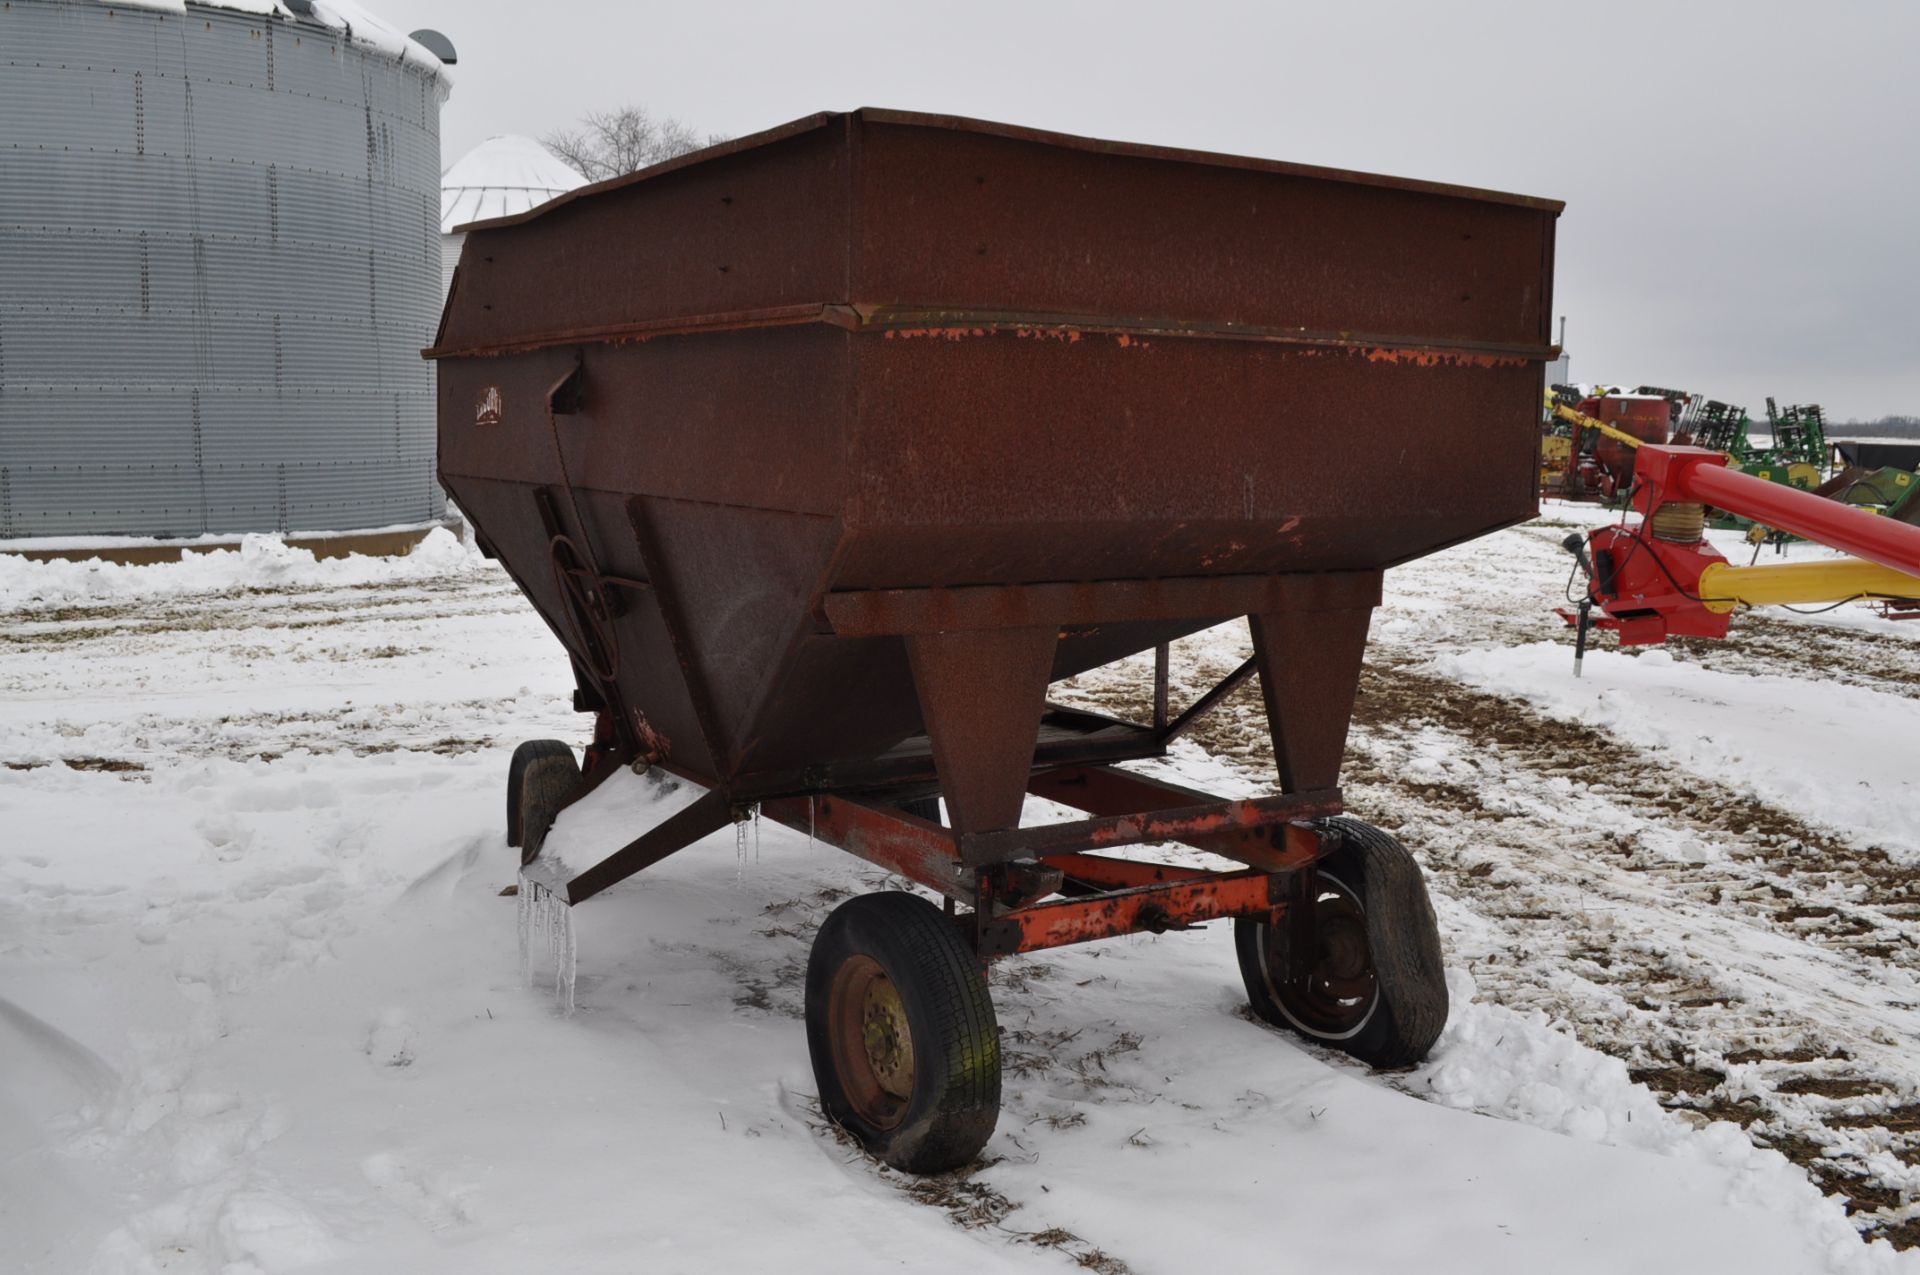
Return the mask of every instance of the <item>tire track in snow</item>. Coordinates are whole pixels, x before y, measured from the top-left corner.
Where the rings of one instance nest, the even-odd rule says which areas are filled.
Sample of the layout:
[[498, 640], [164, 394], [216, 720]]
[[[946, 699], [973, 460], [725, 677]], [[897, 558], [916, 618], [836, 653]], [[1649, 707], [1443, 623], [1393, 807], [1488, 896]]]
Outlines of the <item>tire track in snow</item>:
[[[1468, 967], [1486, 996], [1519, 1009], [1543, 1008], [1585, 1042], [1621, 1057], [1670, 1107], [1743, 1124], [1755, 1141], [1780, 1149], [1859, 1213], [1862, 1225], [1905, 1247], [1920, 1244], [1920, 1115], [1914, 1070], [1899, 1045], [1920, 1033], [1920, 884], [1881, 855], [1593, 730], [1548, 719], [1518, 701], [1462, 687], [1388, 655], [1376, 657], [1363, 682], [1345, 781], [1351, 809], [1401, 835], [1426, 864], [1454, 959]], [[1249, 685], [1194, 731], [1196, 742], [1268, 784], [1273, 764], [1258, 692]], [[1150, 668], [1137, 661], [1075, 680], [1078, 701], [1140, 718], [1150, 710]], [[1174, 685], [1191, 695], [1228, 672], [1242, 652], [1215, 639], [1176, 663]]]
[[[446, 662], [451, 625], [494, 625], [504, 616], [537, 624], [518, 589], [502, 576], [460, 574], [438, 579], [323, 585], [254, 586], [18, 609], [0, 614], [0, 657], [7, 661], [0, 684], [21, 708], [0, 763], [18, 771], [51, 765], [120, 770], [139, 778], [157, 761], [194, 757], [273, 761], [291, 753], [370, 755], [394, 751], [456, 753], [492, 747], [498, 738], [483, 727], [519, 720], [526, 705], [513, 700], [429, 700], [407, 692], [408, 673]], [[334, 704], [264, 710], [167, 712], [165, 698], [145, 699], [158, 669], [167, 669], [169, 690], [187, 682], [284, 684], [290, 678], [266, 672], [277, 667], [304, 682], [322, 683], [332, 676], [326, 665], [338, 665], [350, 678], [375, 669], [394, 687], [352, 709]], [[109, 731], [78, 730], [61, 711], [76, 661], [86, 661], [97, 683], [111, 683], [128, 702], [146, 704], [151, 711], [115, 718]], [[26, 705], [37, 698], [49, 702], [48, 719], [34, 721]], [[566, 704], [551, 705], [573, 721]]]
[[241, 636], [267, 631], [341, 627], [374, 627], [381, 623], [438, 621], [454, 616], [482, 616], [522, 612], [527, 606], [515, 587], [497, 585], [443, 598], [430, 591], [415, 591], [419, 596], [355, 589], [338, 590], [325, 597], [261, 598], [227, 594], [168, 599], [160, 603], [138, 603], [90, 608], [64, 608], [51, 613], [13, 612], [0, 630], [0, 648], [23, 652], [98, 644], [105, 650], [128, 649], [175, 635], [184, 635], [196, 650], [203, 649], [206, 636], [228, 631]]
[[1734, 629], [1727, 640], [1677, 639], [1669, 644], [1692, 662], [1717, 671], [1754, 675], [1794, 676], [1841, 682], [1882, 693], [1920, 699], [1920, 644], [1876, 631], [1813, 624], [1749, 612], [1733, 618]]

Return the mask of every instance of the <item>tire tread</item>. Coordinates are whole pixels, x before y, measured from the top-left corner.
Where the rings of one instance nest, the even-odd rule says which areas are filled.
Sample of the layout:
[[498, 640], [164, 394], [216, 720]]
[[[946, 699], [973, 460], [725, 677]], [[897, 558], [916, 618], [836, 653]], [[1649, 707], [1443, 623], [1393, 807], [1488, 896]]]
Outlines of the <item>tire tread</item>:
[[[904, 891], [884, 891], [847, 900], [829, 916], [816, 940], [814, 961], [831, 958], [843, 932], [867, 937], [861, 948], [878, 947], [906, 968], [896, 970], [896, 986], [923, 1004], [927, 1028], [946, 1072], [919, 1116], [869, 1143], [870, 1149], [896, 1168], [920, 1174], [951, 1170], [972, 1161], [991, 1136], [998, 1119], [1001, 1090], [1001, 1064], [997, 1022], [983, 968], [952, 922], [929, 901]], [[816, 1006], [816, 988], [823, 990], [831, 971], [809, 969], [808, 1035], [824, 1034], [824, 994]], [[811, 1040], [824, 1100], [829, 1078], [819, 1074], [829, 1054], [819, 1041]], [[926, 1060], [916, 1039], [916, 1065]]]
[[1409, 852], [1390, 834], [1356, 819], [1342, 817], [1327, 821], [1327, 830], [1338, 837], [1339, 844], [1323, 861], [1330, 874], [1350, 884], [1366, 910], [1369, 955], [1373, 963], [1379, 1000], [1372, 1017], [1354, 1036], [1333, 1040], [1299, 1028], [1273, 1003], [1267, 990], [1265, 921], [1242, 920], [1236, 923], [1236, 952], [1253, 1010], [1263, 1020], [1349, 1054], [1377, 1068], [1390, 1069], [1416, 1064], [1425, 1058], [1447, 1023], [1449, 1004], [1438, 926], [1421, 870]]
[[[572, 748], [560, 740], [543, 739], [523, 742], [516, 749], [509, 766], [507, 802], [508, 845], [522, 849], [522, 864], [531, 862], [538, 854], [554, 815], [571, 795], [582, 773]], [[529, 817], [545, 811], [545, 820], [537, 827], [532, 827]]]

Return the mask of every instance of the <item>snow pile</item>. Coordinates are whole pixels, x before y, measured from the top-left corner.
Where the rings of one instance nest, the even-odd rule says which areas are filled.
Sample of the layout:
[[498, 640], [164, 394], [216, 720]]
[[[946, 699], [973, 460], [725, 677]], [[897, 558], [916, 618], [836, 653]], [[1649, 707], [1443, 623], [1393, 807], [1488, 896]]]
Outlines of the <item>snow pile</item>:
[[[290, 16], [291, 12], [276, 0], [192, 0], [199, 7], [222, 9], [263, 16]], [[142, 9], [177, 14], [186, 13], [188, 0], [95, 0], [96, 3], [112, 3], [115, 8]]]
[[[313, 0], [311, 19], [330, 29], [344, 33], [352, 43], [405, 62], [419, 65], [444, 79], [449, 77], [447, 69], [431, 51], [354, 0]], [[266, 17], [292, 19], [298, 16], [283, 0], [94, 0], [120, 8], [142, 9], [185, 15], [190, 1], [197, 8], [221, 9]]]
[[127, 566], [98, 559], [37, 561], [0, 553], [0, 608], [16, 609], [130, 602], [186, 593], [297, 587], [330, 588], [386, 582], [414, 582], [470, 572], [494, 570], [477, 550], [444, 528], [434, 528], [405, 556], [379, 557], [359, 555], [320, 560], [309, 550], [289, 545], [277, 534], [248, 534], [237, 549], [182, 553], [180, 562]]
[[325, 26], [345, 32], [353, 42], [399, 60], [422, 65], [444, 78], [448, 70], [431, 51], [354, 0], [314, 0], [314, 14]]

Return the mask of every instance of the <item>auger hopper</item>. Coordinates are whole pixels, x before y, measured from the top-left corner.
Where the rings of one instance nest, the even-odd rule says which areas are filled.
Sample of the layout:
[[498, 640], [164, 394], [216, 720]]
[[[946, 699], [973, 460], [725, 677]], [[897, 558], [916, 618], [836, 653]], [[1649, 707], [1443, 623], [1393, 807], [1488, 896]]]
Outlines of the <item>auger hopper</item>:
[[[1137, 930], [1237, 917], [1253, 996], [1294, 1026], [1364, 1051], [1393, 997], [1367, 956], [1383, 924], [1431, 936], [1431, 914], [1356, 881], [1321, 890], [1327, 862], [1391, 859], [1377, 832], [1339, 821], [1338, 769], [1382, 569], [1533, 515], [1556, 202], [1272, 162], [1093, 141], [965, 120], [869, 111], [813, 117], [562, 197], [525, 216], [470, 226], [438, 342], [442, 481], [571, 654], [582, 708], [598, 716], [583, 776], [562, 745], [529, 746], [510, 779], [510, 832], [531, 859], [555, 810], [622, 764], [660, 766], [704, 794], [586, 872], [536, 878], [574, 904], [755, 808], [926, 884], [966, 910], [953, 920], [904, 893], [860, 924], [827, 922], [815, 1050], [827, 1108], [896, 1164], [939, 1168], [986, 1137], [963, 1119], [908, 1137], [921, 1112], [991, 1107], [922, 1093], [941, 1050], [883, 936], [981, 958]], [[1273, 733], [1279, 793], [1227, 803], [1114, 765], [1163, 753], [1168, 741], [1257, 670]], [[1254, 659], [1183, 713], [1166, 704], [1166, 643], [1242, 615], [1251, 620]], [[1160, 652], [1151, 722], [1048, 707], [1049, 683], [1148, 649]], [[1182, 840], [1239, 862], [1238, 872], [1153, 868], [1099, 851]], [[1421, 1051], [1438, 976], [1437, 946], [1381, 1056]], [[900, 1005], [920, 1080], [872, 1055], [873, 1026]], [[1085, 811], [1086, 819], [1021, 826], [1029, 793]]]

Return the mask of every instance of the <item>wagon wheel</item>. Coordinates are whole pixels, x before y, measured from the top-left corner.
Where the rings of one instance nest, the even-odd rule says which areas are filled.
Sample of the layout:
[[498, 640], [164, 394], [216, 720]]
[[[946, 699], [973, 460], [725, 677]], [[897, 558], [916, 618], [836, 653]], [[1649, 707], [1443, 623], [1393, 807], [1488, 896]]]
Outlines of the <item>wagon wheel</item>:
[[900, 1170], [916, 1173], [938, 1173], [971, 1163], [992, 1134], [1000, 1108], [1001, 1064], [997, 1027], [983, 969], [952, 923], [930, 902], [905, 892], [882, 892], [853, 898], [831, 912], [814, 941], [806, 977], [806, 1020], [809, 1046], [824, 1114], [853, 1134], [869, 1152]]
[[[1329, 822], [1337, 847], [1314, 866], [1306, 893], [1311, 898], [1311, 921], [1296, 926], [1297, 916], [1237, 920], [1235, 949], [1253, 1010], [1262, 1020], [1334, 1047], [1376, 1067], [1405, 1066], [1423, 1059], [1446, 1023], [1448, 1004], [1437, 925], [1418, 865], [1396, 839], [1358, 820], [1338, 819]], [[1293, 960], [1296, 940], [1306, 945], [1303, 960]]]
[[562, 611], [585, 668], [604, 685], [613, 684], [619, 669], [619, 648], [604, 584], [594, 570], [584, 562], [574, 542], [566, 535], [555, 535], [550, 542], [551, 566], [564, 603]]
[[581, 772], [571, 747], [560, 741], [548, 739], [523, 742], [515, 751], [510, 763], [507, 790], [507, 844], [521, 848], [521, 865], [530, 864], [539, 853], [554, 819], [580, 782]]

